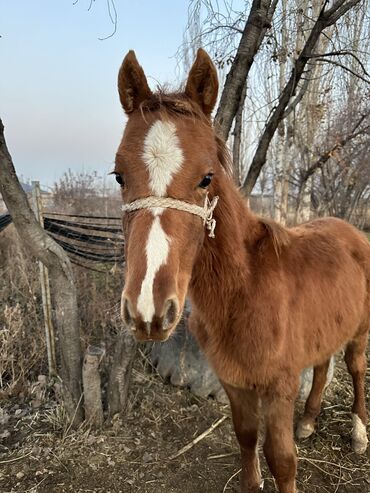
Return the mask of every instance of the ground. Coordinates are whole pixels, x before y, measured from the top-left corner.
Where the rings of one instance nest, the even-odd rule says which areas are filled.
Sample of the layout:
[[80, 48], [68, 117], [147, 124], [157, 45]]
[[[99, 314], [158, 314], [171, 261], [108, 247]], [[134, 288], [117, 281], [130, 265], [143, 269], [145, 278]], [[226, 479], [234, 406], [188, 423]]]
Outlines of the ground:
[[[232, 429], [229, 407], [212, 400], [204, 400], [196, 397], [189, 392], [164, 383], [142, 355], [134, 370], [129, 410], [124, 418], [114, 420], [113, 424], [101, 432], [93, 431], [85, 426], [76, 431], [63, 426], [63, 413], [61, 407], [49, 401], [39, 402], [3, 402], [0, 411], [0, 491], [10, 493], [61, 493], [68, 492], [135, 493], [229, 493], [238, 491], [239, 451]], [[351, 418], [350, 414], [351, 392], [350, 380], [339, 356], [334, 380], [326, 394], [319, 423], [319, 431], [312, 437], [298, 444], [298, 488], [300, 493], [370, 493], [370, 452], [360, 457], [352, 453], [350, 446]], [[176, 458], [170, 457], [224, 416], [228, 416], [223, 422], [196, 444]], [[271, 493], [276, 491], [270, 474], [263, 461], [264, 492]], [[367, 376], [368, 406], [370, 394], [370, 372]], [[303, 405], [297, 404], [297, 416]]]

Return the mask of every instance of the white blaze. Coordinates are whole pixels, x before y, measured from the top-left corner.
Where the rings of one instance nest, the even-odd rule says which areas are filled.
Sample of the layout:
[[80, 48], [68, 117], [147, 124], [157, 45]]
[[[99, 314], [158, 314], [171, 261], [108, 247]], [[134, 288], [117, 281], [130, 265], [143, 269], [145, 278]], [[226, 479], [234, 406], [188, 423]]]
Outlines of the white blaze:
[[154, 195], [159, 196], [165, 196], [169, 184], [171, 183], [173, 175], [180, 169], [183, 163], [183, 155], [178, 137], [176, 133], [176, 127], [174, 122], [157, 120], [150, 129], [144, 141], [144, 146], [143, 159], [149, 172], [150, 182], [150, 186]]
[[[165, 196], [173, 177], [181, 167], [184, 159], [179, 140], [176, 131], [176, 127], [173, 122], [157, 120], [151, 127], [144, 141], [144, 146], [143, 159], [149, 173], [149, 185], [151, 189], [151, 193], [156, 196]], [[137, 303], [137, 310], [141, 315], [145, 322], [151, 322], [155, 311], [154, 303], [153, 286], [155, 276], [161, 266], [166, 264], [168, 258], [170, 239], [161, 226], [160, 216], [163, 212], [163, 208], [151, 208], [154, 219], [148, 237], [146, 246], [147, 268]]]
[[137, 303], [137, 310], [142, 315], [144, 322], [151, 322], [155, 311], [153, 293], [153, 284], [155, 276], [161, 266], [166, 263], [169, 250], [169, 239], [163, 230], [160, 223], [160, 217], [155, 217], [150, 230], [146, 246], [147, 266], [146, 274], [141, 287], [141, 291]]

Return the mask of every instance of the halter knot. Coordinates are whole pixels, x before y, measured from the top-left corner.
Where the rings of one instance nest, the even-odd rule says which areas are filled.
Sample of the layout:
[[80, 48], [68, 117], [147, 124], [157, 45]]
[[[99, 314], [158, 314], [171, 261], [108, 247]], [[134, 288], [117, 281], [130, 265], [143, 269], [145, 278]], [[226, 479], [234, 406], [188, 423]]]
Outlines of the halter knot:
[[214, 238], [215, 236], [214, 232], [216, 225], [216, 221], [213, 217], [213, 213], [215, 208], [217, 205], [219, 198], [218, 196], [214, 196], [212, 200], [209, 199], [208, 194], [206, 196], [204, 209], [205, 213], [205, 219], [204, 221], [208, 230], [209, 230], [209, 237]]
[[127, 204], [122, 204], [122, 212], [129, 212], [141, 209], [157, 207], [162, 208], [169, 208], [184, 211], [198, 216], [203, 219], [203, 223], [209, 231], [208, 237], [214, 238], [215, 236], [214, 232], [216, 225], [216, 221], [213, 217], [213, 213], [219, 198], [217, 195], [210, 200], [207, 193], [203, 207], [183, 201], [169, 197], [148, 196], [148, 197], [136, 200]]

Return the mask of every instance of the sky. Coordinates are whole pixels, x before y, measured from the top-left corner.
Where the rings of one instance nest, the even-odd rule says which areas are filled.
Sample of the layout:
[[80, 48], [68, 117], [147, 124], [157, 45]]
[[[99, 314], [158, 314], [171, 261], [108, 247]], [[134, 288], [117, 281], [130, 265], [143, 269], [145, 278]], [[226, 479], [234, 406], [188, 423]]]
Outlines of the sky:
[[97, 38], [108, 36], [114, 29], [107, 8], [107, 0], [94, 0], [89, 12], [90, 0], [0, 0], [0, 116], [3, 121], [7, 143], [18, 175], [24, 180], [39, 180], [43, 186], [52, 186], [69, 168], [75, 171], [97, 171], [101, 176], [112, 170], [115, 153], [123, 131], [125, 118], [119, 102], [117, 90], [117, 73], [123, 58], [129, 49], [134, 49], [140, 63], [144, 67], [150, 87], [155, 88], [157, 82], [177, 84], [181, 79], [181, 68], [174, 56], [181, 43], [187, 20], [188, 1], [184, 0], [115, 0], [118, 18], [117, 31], [111, 38], [102, 41]]

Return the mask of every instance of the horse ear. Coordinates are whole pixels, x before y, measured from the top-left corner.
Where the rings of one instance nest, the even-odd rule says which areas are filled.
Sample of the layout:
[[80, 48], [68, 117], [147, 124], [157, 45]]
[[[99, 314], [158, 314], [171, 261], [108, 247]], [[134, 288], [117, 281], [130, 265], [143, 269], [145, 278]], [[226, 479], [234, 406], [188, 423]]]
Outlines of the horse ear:
[[120, 68], [118, 78], [118, 86], [120, 101], [126, 113], [128, 114], [138, 108], [141, 102], [150, 97], [152, 93], [148, 85], [146, 77], [142, 68], [138, 62], [134, 51], [130, 50], [125, 57]]
[[216, 69], [211, 59], [204, 49], [200, 48], [198, 50], [196, 59], [190, 71], [186, 85], [185, 94], [200, 105], [204, 112], [208, 117], [211, 113], [217, 100], [218, 88], [218, 78]]

